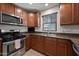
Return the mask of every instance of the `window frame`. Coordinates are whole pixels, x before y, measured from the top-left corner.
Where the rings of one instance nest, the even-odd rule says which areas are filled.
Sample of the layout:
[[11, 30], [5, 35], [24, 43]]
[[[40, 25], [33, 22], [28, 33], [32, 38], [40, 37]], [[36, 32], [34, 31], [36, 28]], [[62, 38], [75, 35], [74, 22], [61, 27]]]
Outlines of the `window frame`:
[[[42, 17], [43, 25], [42, 23], [43, 27], [43, 31], [57, 31], [57, 17], [56, 20], [55, 22], [50, 21], [52, 22], [50, 22], [44, 23], [44, 21], [43, 17], [46, 16], [53, 15], [54, 14], [58, 14], [58, 12], [55, 12], [50, 14], [44, 15]], [[48, 30], [50, 29], [46, 30], [44, 28], [44, 24], [49, 24], [52, 23], [50, 24], [55, 23], [56, 27], [55, 25], [55, 30], [51, 29], [53, 30]]]

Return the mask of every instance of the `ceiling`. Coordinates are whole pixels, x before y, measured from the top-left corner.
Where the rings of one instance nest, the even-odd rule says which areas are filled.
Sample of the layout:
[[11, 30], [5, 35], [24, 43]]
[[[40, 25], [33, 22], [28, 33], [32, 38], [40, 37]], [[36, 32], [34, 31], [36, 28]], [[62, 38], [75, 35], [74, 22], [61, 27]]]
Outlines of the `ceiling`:
[[45, 3], [31, 3], [33, 4], [25, 3], [15, 3], [16, 6], [17, 4], [17, 6], [30, 11], [43, 11], [54, 7], [60, 4], [57, 3], [48, 3], [48, 6], [45, 6]]

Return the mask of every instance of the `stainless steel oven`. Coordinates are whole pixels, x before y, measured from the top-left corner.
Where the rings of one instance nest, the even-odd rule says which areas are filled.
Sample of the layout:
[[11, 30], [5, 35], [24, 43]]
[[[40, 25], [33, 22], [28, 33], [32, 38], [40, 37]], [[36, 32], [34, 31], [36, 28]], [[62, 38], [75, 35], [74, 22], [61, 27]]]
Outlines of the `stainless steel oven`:
[[22, 38], [20, 39], [16, 39], [19, 40], [20, 40], [20, 46], [17, 50], [15, 47], [15, 40], [7, 42], [4, 42], [3, 45], [3, 56], [7, 56], [23, 48], [24, 48], [24, 39]]

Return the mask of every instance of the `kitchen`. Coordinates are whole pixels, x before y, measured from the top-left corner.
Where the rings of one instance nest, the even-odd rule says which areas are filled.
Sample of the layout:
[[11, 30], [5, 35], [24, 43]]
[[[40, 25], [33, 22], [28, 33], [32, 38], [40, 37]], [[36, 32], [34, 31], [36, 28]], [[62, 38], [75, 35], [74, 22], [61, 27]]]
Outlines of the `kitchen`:
[[[61, 4], [57, 3], [0, 3], [0, 55], [3, 56], [29, 56], [27, 55], [32, 56], [36, 56], [34, 55], [38, 56], [37, 54], [33, 53], [34, 51], [38, 53], [40, 53], [41, 56], [78, 56], [79, 54], [79, 20], [78, 22], [79, 16], [79, 4], [77, 3], [65, 3]], [[30, 53], [26, 53], [30, 51], [31, 51]]]

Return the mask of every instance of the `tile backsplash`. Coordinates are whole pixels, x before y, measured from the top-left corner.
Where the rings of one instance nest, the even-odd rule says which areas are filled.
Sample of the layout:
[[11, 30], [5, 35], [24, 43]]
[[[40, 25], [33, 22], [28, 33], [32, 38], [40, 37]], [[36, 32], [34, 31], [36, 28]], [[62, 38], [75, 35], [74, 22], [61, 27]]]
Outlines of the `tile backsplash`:
[[67, 26], [62, 26], [61, 29], [62, 27], [62, 32], [73, 33], [79, 33], [79, 25], [71, 25]]
[[6, 31], [7, 32], [10, 30], [20, 30], [22, 32], [26, 32], [27, 31], [27, 27], [21, 26], [19, 26], [7, 25], [0, 24], [0, 29], [2, 29]]

